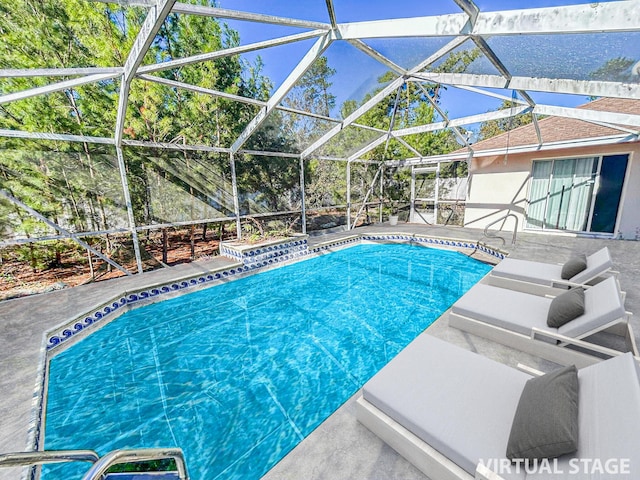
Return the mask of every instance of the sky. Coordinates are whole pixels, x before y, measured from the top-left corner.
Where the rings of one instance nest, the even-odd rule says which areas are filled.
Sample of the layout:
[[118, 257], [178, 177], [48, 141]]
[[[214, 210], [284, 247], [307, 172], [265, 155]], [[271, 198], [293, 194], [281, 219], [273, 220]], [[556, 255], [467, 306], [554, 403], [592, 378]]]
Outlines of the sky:
[[[337, 71], [333, 78], [332, 92], [336, 95], [338, 107], [332, 112], [332, 116], [339, 116], [339, 105], [351, 98], [358, 100], [375, 86], [377, 77], [386, 72], [387, 68], [344, 41], [333, 42], [325, 52], [329, 65]], [[333, 0], [337, 23], [457, 13], [462, 12], [452, 0], [404, 0], [400, 3], [387, 0]], [[223, 8], [328, 23], [329, 19], [325, 0], [219, 0], [219, 6]], [[252, 62], [259, 54], [264, 64], [263, 73], [271, 79], [277, 89], [316, 40], [312, 39], [282, 46], [265, 49], [242, 56]], [[369, 44], [405, 68], [413, 67], [414, 58], [423, 58], [422, 52], [434, 52], [453, 37], [436, 39], [395, 39], [391, 41], [369, 40]], [[457, 89], [450, 89], [442, 100], [443, 107], [451, 118], [495, 110], [501, 101], [491, 98]], [[241, 45], [303, 32], [305, 29], [227, 20], [228, 25], [240, 33]], [[586, 3], [586, 0], [474, 0], [482, 11], [494, 11], [519, 8], [531, 8]], [[571, 96], [537, 93], [533, 95], [535, 102], [575, 106], [588, 102], [585, 96]], [[485, 62], [488, 66], [479, 65], [477, 73], [495, 73], [492, 66]], [[515, 47], [508, 43], [495, 45], [509, 51]], [[523, 63], [517, 68], [528, 69]], [[509, 92], [500, 92], [509, 96]]]

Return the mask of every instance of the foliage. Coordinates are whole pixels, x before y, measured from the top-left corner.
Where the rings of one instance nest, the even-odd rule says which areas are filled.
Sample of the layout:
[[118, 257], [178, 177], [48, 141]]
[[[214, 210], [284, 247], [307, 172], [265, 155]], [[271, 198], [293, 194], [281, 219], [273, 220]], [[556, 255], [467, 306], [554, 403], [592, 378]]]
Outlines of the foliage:
[[634, 72], [633, 68], [636, 63], [636, 60], [624, 57], [616, 57], [608, 61], [601, 67], [590, 73], [589, 78], [593, 80], [610, 81], [615, 81], [629, 83], [637, 83], [639, 72]]
[[[0, 186], [51, 220], [72, 231], [106, 230], [128, 226], [115, 150], [94, 145], [59, 142], [37, 142], [10, 139], [1, 141]], [[107, 67], [122, 65], [146, 15], [146, 9], [77, 0], [18, 0], [0, 5], [0, 68]], [[136, 224], [170, 222], [233, 215], [233, 206], [228, 155], [222, 164], [213, 155], [125, 147], [125, 161]], [[124, 135], [136, 140], [229, 146], [257, 111], [255, 106], [135, 79], [131, 85]], [[116, 81], [105, 81], [0, 106], [0, 128], [112, 137], [114, 132], [119, 86]], [[146, 65], [239, 45], [239, 34], [216, 20], [203, 16], [171, 14], [166, 20], [144, 59]], [[252, 64], [234, 56], [160, 72], [157, 76], [266, 101], [272, 88], [270, 81], [261, 74], [262, 64], [259, 58]], [[265, 163], [261, 159], [246, 166], [238, 185], [241, 190], [259, 192], [276, 181], [287, 177], [285, 184], [263, 194], [262, 201], [271, 206], [279, 202], [283, 189], [289, 188], [300, 174], [282, 175], [292, 171], [291, 161]], [[4, 235], [39, 236], [55, 232], [9, 202], [2, 201], [0, 231]], [[67, 77], [9, 79], [0, 83], [0, 94], [5, 94], [68, 79]], [[255, 148], [277, 150], [285, 140], [276, 123], [271, 130], [276, 132], [273, 138], [255, 137]], [[200, 4], [213, 5], [213, 0], [199, 0]], [[258, 182], [241, 182], [256, 177]]]
[[149, 460], [151, 461], [125, 463], [114, 465], [108, 469], [106, 473], [140, 472], [174, 471], [177, 471], [177, 466], [175, 460], [171, 458], [172, 459]]
[[[183, 222], [207, 218], [229, 217], [235, 215], [230, 162], [227, 154], [132, 147], [123, 148], [126, 172], [121, 172], [114, 147], [83, 143], [5, 139], [0, 146], [0, 187], [65, 229], [75, 232], [118, 230], [130, 228], [120, 175], [126, 175], [136, 225]], [[144, 8], [78, 0], [17, 0], [0, 4], [0, 68], [114, 67], [123, 65], [148, 12]], [[259, 106], [136, 78], [131, 83], [123, 137], [131, 140], [230, 147], [258, 112]], [[0, 128], [104, 137], [114, 136], [120, 86], [117, 80], [106, 80], [0, 105]], [[332, 92], [334, 69], [322, 55], [298, 81], [282, 104], [290, 109], [311, 112], [317, 116], [274, 110], [243, 146], [250, 151], [299, 153], [336, 124], [318, 116], [328, 116], [336, 107], [336, 97]], [[241, 215], [299, 209], [301, 198], [299, 160], [286, 155], [237, 154], [235, 160]], [[210, 16], [169, 14], [143, 60], [143, 64], [155, 64], [240, 45], [239, 33]], [[274, 86], [263, 74], [260, 56], [252, 64], [236, 55], [155, 72], [157, 77], [258, 100], [267, 101]], [[439, 85], [407, 83], [360, 118], [358, 122], [383, 131], [432, 123], [438, 114], [428, 100], [439, 102]], [[346, 163], [309, 159], [304, 162], [305, 189], [309, 208], [346, 204]], [[412, 156], [445, 153], [458, 147], [451, 131], [446, 130], [407, 137], [405, 141], [389, 140], [363, 156], [371, 160], [394, 160]], [[57, 232], [4, 199], [0, 203], [0, 236], [33, 238]], [[319, 153], [343, 158], [377, 137], [380, 132], [350, 127], [345, 129]], [[352, 199], [363, 200], [376, 173], [377, 165], [351, 164]], [[71, 79], [67, 77], [26, 77], [0, 80], [0, 95]], [[463, 71], [479, 54], [477, 49], [452, 52], [435, 70]], [[24, 249], [25, 258], [38, 268], [50, 261], [33, 248]], [[390, 72], [378, 78], [378, 88], [363, 100], [363, 104], [396, 77]], [[339, 107], [343, 118], [361, 105], [350, 100]], [[193, 0], [200, 5], [215, 6], [215, 0]], [[406, 193], [406, 179], [397, 179]]]
[[[505, 118], [490, 120], [483, 122], [480, 127], [480, 139], [483, 140], [501, 134], [532, 122], [533, 120], [531, 113], [525, 113]], [[499, 110], [506, 110], [517, 106], [517, 104], [506, 99], [499, 108]]]
[[385, 169], [385, 192], [388, 198], [391, 202], [391, 209], [392, 213], [397, 214], [400, 203], [405, 203], [409, 201], [409, 189], [411, 181], [411, 173], [410, 169], [404, 168], [392, 168], [388, 169]]

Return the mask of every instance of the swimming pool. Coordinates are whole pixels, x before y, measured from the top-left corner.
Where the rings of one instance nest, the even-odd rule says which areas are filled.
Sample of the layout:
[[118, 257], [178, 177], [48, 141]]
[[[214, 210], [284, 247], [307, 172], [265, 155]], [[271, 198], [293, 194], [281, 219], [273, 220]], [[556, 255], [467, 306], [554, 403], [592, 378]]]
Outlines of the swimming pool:
[[[458, 252], [401, 244], [363, 244], [205, 289], [128, 312], [50, 360], [45, 435], [45, 449], [91, 448], [102, 454], [117, 448], [179, 446], [184, 450], [191, 479], [258, 479], [363, 385], [371, 377], [491, 268]], [[73, 474], [56, 466], [45, 471], [45, 479], [68, 478]]]

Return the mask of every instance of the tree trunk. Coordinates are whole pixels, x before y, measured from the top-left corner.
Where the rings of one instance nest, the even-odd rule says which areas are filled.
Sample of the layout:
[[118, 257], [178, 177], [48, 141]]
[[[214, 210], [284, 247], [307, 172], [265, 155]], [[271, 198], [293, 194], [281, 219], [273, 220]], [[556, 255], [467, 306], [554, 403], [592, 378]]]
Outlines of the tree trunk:
[[166, 264], [168, 263], [167, 254], [167, 229], [163, 227], [162, 232], [162, 261], [165, 265]]
[[192, 262], [195, 258], [195, 225], [191, 225], [190, 228], [190, 255]]

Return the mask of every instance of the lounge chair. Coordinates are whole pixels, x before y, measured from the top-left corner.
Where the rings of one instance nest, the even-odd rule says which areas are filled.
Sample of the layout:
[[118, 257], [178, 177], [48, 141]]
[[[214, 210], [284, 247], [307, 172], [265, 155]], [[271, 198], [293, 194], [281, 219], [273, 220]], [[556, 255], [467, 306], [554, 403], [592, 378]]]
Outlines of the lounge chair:
[[508, 258], [503, 260], [492, 269], [482, 282], [487, 284], [538, 295], [557, 294], [560, 289], [566, 289], [571, 286], [587, 284], [601, 277], [615, 272], [611, 271], [613, 263], [608, 248], [605, 247], [586, 257], [587, 264], [585, 269], [568, 279], [561, 279], [563, 264], [554, 264], [537, 262], [526, 260]]
[[[525, 293], [479, 283], [474, 286], [453, 305], [449, 315], [449, 325], [454, 327], [564, 365], [576, 364], [579, 368], [608, 357], [619, 355], [620, 351], [581, 340], [598, 332], [606, 331], [623, 337], [626, 349], [637, 357], [638, 353], [633, 332], [629, 323], [630, 313], [624, 310], [624, 295], [619, 288], [617, 278], [610, 277], [584, 291], [584, 313], [558, 328], [547, 326], [547, 317], [553, 298]], [[578, 351], [575, 347], [588, 351]]]
[[[512, 479], [526, 480], [559, 479], [581, 480], [606, 479], [627, 480], [640, 478], [640, 371], [630, 353], [578, 370], [578, 432], [576, 453], [559, 456], [551, 466], [554, 470], [549, 474], [542, 468], [527, 473], [523, 468], [518, 471], [505, 457], [513, 420], [525, 383], [532, 377], [526, 373], [460, 348], [423, 333], [368, 382], [356, 402], [356, 412], [358, 420], [411, 463], [433, 480]], [[608, 468], [631, 473], [591, 475], [592, 471], [602, 467], [607, 460], [611, 461]], [[614, 463], [623, 460], [624, 465]]]

